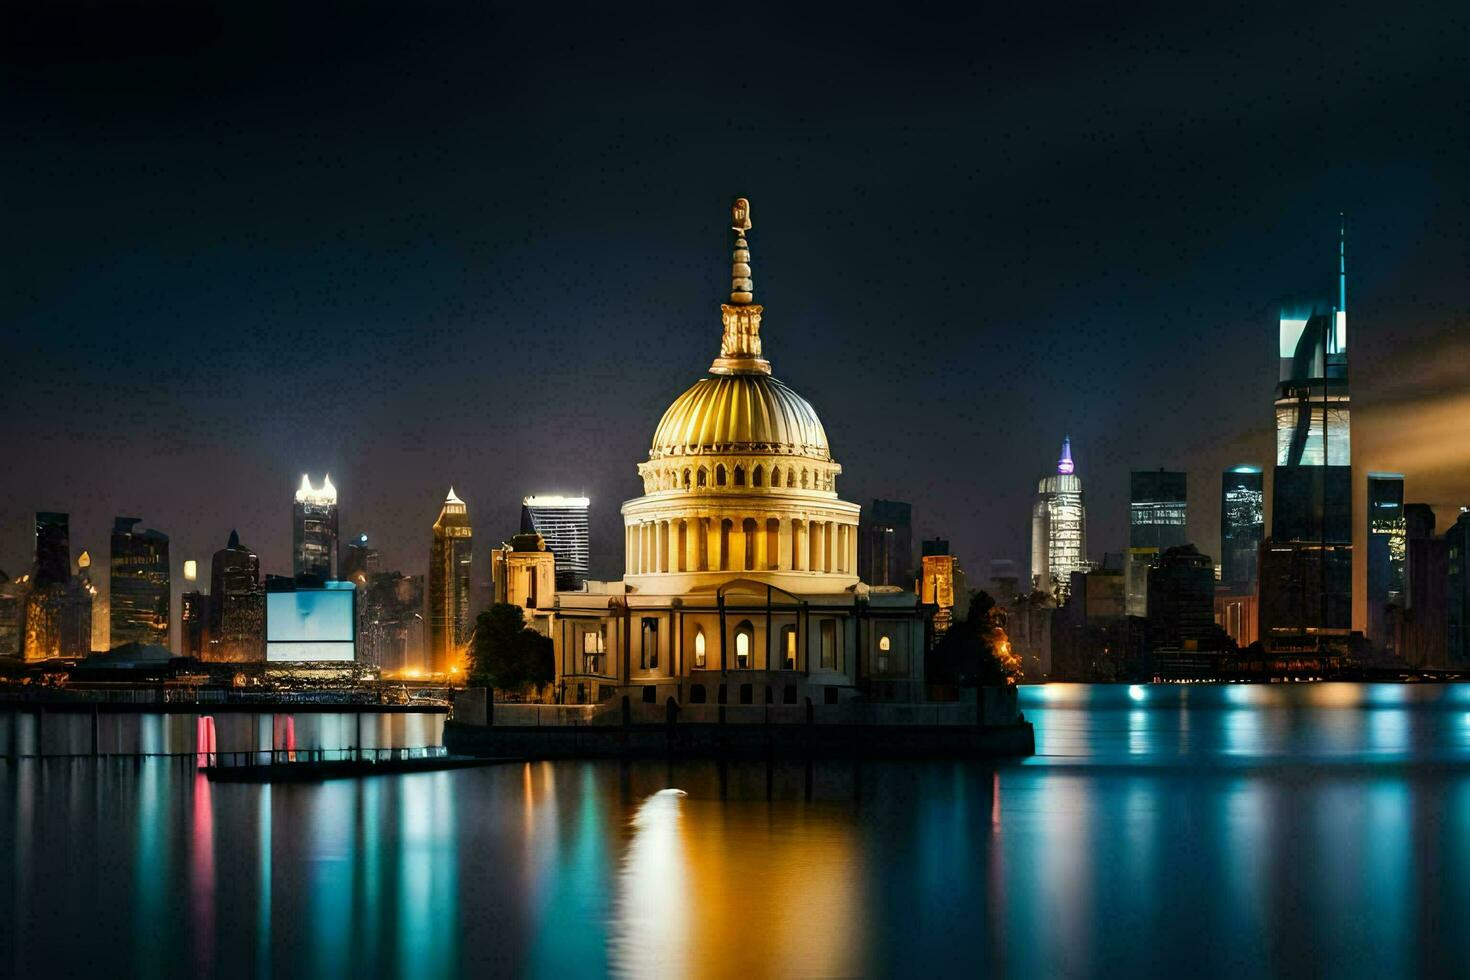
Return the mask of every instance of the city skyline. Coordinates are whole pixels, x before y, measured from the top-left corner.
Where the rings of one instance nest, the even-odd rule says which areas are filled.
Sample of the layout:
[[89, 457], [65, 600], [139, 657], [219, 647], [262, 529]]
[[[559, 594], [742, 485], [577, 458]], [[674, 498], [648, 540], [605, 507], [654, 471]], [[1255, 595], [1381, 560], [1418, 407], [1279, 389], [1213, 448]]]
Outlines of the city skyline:
[[[545, 492], [592, 498], [593, 578], [613, 576], [621, 549], [617, 507], [638, 492], [624, 464], [648, 441], [646, 416], [683, 387], [702, 348], [715, 240], [700, 217], [740, 192], [764, 202], [765, 298], [782, 311], [775, 351], [794, 386], [814, 393], [846, 455], [850, 499], [911, 502], [917, 538], [945, 536], [966, 568], [1026, 558], [1032, 477], [1047, 470], [1056, 433], [1069, 432], [1088, 483], [1091, 559], [1124, 539], [1129, 470], [1163, 467], [1189, 472], [1191, 538], [1208, 554], [1219, 536], [1211, 486], [1233, 464], [1269, 465], [1273, 444], [1260, 393], [1271, 389], [1278, 301], [1330, 283], [1339, 211], [1347, 213], [1354, 310], [1354, 513], [1368, 470], [1405, 472], [1408, 499], [1433, 502], [1445, 527], [1466, 498], [1468, 384], [1460, 376], [1464, 201], [1456, 192], [1470, 152], [1445, 126], [1462, 99], [1435, 79], [1459, 50], [1434, 20], [1399, 19], [1387, 34], [1367, 7], [1326, 20], [1289, 10], [1270, 31], [1223, 23], [1207, 46], [1158, 49], [1141, 23], [1108, 24], [1156, 55], [1121, 67], [1092, 46], [1091, 14], [1037, 31], [1026, 12], [897, 48], [847, 24], [813, 37], [774, 39], [732, 130], [726, 77], [654, 22], [630, 48], [586, 47], [583, 67], [610, 79], [609, 102], [647, 109], [627, 128], [586, 109], [576, 85], [545, 73], [528, 47], [482, 67], [473, 26], [451, 36], [428, 24], [413, 28], [462, 89], [452, 101], [385, 24], [330, 25], [334, 37], [381, 52], [385, 62], [324, 68], [310, 45], [288, 45], [279, 76], [237, 77], [219, 66], [249, 60], [248, 30], [224, 30], [197, 46], [197, 25], [148, 14], [110, 24], [113, 38], [172, 49], [201, 79], [195, 96], [172, 95], [173, 69], [142, 69], [94, 51], [57, 69], [63, 26], [27, 45], [5, 38], [20, 125], [37, 134], [0, 165], [17, 195], [7, 238], [3, 385], [15, 404], [51, 407], [5, 432], [28, 468], [0, 491], [0, 568], [15, 576], [26, 566], [35, 511], [69, 511], [76, 544], [103, 555], [113, 516], [140, 513], [170, 537], [173, 582], [184, 559], [205, 560], [236, 527], [272, 572], [290, 569], [290, 530], [273, 489], [325, 470], [343, 487], [343, 526], [371, 533], [388, 567], [424, 571], [421, 534], [453, 483], [492, 542], [514, 532], [520, 496]], [[816, 122], [784, 96], [816, 50], [841, 74], [860, 62], [877, 101]], [[911, 78], [927, 44], [952, 55], [960, 37], [982, 73], [938, 86]], [[509, 83], [536, 94], [467, 121], [457, 107]], [[392, 79], [392, 108], [339, 115], [337, 96], [376, 90]], [[1274, 81], [1314, 108], [1284, 116], [1264, 110]], [[128, 395], [116, 362], [146, 358], [154, 380]], [[644, 43], [666, 53], [651, 76], [618, 72]], [[1030, 68], [1041, 54], [1077, 65], [1076, 77], [1037, 76]], [[549, 26], [524, 11], [493, 29], [534, 33]], [[904, 136], [874, 143], [864, 135], [874, 114]], [[239, 155], [214, 127], [239, 132], [259, 156]], [[858, 289], [851, 272], [877, 261], [882, 273]], [[75, 235], [78, 208], [107, 234]], [[1090, 120], [1126, 116], [1116, 140]], [[318, 126], [341, 152], [313, 154]], [[731, 140], [763, 146], [758, 156], [729, 154]], [[1335, 57], [1370, 36], [1371, 56]], [[986, 127], [954, 127], [978, 112]], [[530, 391], [550, 396], [524, 413]], [[1321, 153], [1282, 152], [1308, 141]]]

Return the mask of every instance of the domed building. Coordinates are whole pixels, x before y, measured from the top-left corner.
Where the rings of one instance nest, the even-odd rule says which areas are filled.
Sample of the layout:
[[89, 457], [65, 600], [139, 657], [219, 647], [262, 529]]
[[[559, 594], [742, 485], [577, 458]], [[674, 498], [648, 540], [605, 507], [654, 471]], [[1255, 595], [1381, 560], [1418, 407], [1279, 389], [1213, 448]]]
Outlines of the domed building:
[[735, 239], [730, 300], [720, 306], [723, 328], [718, 355], [705, 375], [672, 401], [654, 429], [647, 460], [637, 465], [645, 493], [624, 503], [625, 573], [622, 582], [581, 593], [557, 593], [555, 611], [547, 618], [557, 649], [559, 696], [569, 702], [600, 701], [632, 687], [644, 702], [747, 705], [832, 703], [861, 694], [888, 700], [917, 700], [922, 693], [922, 621], [912, 592], [868, 589], [856, 576], [859, 506], [838, 497], [837, 484], [842, 468], [832, 453], [825, 428], [812, 404], [774, 376], [761, 344], [762, 306], [754, 302], [747, 201], [739, 199], [732, 210]]

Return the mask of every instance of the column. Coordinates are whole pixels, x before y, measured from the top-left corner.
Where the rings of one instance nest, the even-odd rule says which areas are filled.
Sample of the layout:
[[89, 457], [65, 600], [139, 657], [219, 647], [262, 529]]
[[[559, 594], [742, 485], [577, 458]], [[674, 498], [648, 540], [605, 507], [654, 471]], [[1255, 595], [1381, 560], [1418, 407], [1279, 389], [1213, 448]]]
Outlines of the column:
[[797, 519], [791, 520], [792, 528], [792, 559], [791, 568], [795, 571], [805, 570], [807, 566], [807, 529], [805, 523]]
[[836, 524], [832, 521], [827, 521], [824, 526], [823, 542], [824, 558], [824, 571], [833, 572], [837, 570], [837, 555]]
[[670, 554], [669, 539], [670, 525], [668, 520], [660, 520], [657, 525], [658, 531], [658, 546], [659, 550], [658, 561], [659, 572], [666, 573], [670, 572]]
[[794, 568], [794, 563], [792, 559], [792, 548], [793, 534], [790, 520], [784, 519], [778, 519], [778, 534], [776, 562], [778, 569], [787, 570]]

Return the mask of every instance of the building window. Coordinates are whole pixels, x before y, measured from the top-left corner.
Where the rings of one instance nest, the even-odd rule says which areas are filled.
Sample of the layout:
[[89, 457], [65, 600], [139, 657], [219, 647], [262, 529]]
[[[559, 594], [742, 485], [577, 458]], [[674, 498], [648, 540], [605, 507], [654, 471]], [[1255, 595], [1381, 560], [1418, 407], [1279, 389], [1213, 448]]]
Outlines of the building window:
[[641, 634], [640, 665], [641, 669], [658, 669], [658, 619], [651, 617], [644, 617], [641, 621]]
[[879, 650], [883, 652], [888, 652], [891, 648], [890, 638], [886, 634], [879, 637]]
[[590, 631], [584, 632], [582, 637], [584, 660], [584, 672], [588, 674], [600, 674], [605, 646], [604, 634], [600, 630], [596, 632]]
[[791, 670], [796, 669], [797, 638], [795, 626], [790, 625], [781, 627], [781, 647], [783, 654], [784, 669]]
[[704, 633], [702, 629], [697, 627], [694, 639], [694, 666], [702, 670], [706, 665], [706, 641]]
[[716, 486], [726, 486], [726, 470], [723, 464], [719, 464], [716, 468]]
[[837, 636], [836, 621], [831, 619], [822, 619], [820, 623], [820, 667], [825, 670], [837, 670]]
[[745, 486], [745, 472], [743, 466], [736, 465], [733, 472], [734, 474], [734, 486]]
[[735, 629], [735, 649], [736, 669], [750, 669], [751, 665], [753, 642], [753, 628], [749, 621], [742, 621]]
[[698, 469], [697, 478], [697, 486], [701, 488], [706, 487], [708, 480], [708, 471], [703, 467]]
[[779, 467], [773, 467], [771, 473], [771, 487], [781, 487], [781, 472]]
[[526, 586], [527, 608], [533, 609], [537, 608], [537, 583], [536, 568], [533, 566], [526, 569]]
[[757, 464], [752, 472], [752, 485], [758, 488], [763, 486], [763, 467]]

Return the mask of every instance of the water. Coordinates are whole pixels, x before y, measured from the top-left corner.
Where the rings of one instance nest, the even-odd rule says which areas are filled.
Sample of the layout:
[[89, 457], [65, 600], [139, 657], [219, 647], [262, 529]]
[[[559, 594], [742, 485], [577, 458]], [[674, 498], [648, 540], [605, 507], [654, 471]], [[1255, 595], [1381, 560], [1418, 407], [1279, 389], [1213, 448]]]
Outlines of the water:
[[1026, 688], [1022, 706], [1037, 726], [1038, 756], [1022, 764], [765, 765], [546, 763], [288, 786], [211, 785], [183, 760], [36, 760], [0, 764], [0, 841], [12, 858], [0, 867], [0, 970], [17, 976], [101, 970], [110, 975], [542, 975], [918, 975], [1465, 976], [1470, 963], [1470, 686], [1096, 687]]

